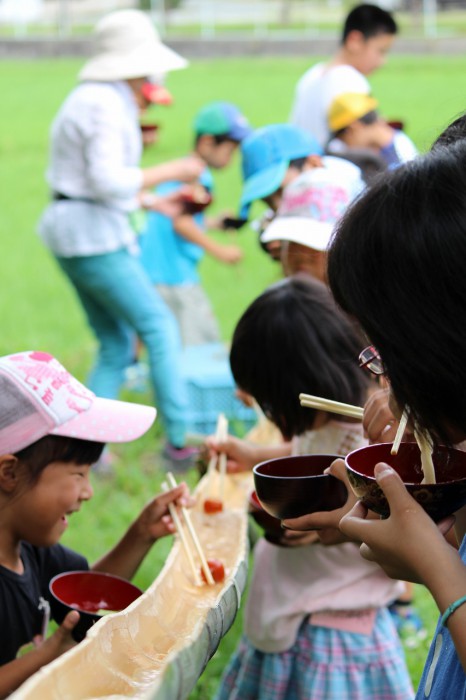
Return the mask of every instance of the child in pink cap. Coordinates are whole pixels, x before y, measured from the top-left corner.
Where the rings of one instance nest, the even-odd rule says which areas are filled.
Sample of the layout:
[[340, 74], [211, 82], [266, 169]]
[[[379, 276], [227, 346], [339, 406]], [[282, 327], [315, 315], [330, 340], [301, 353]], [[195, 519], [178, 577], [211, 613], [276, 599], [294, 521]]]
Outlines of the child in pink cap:
[[[58, 543], [68, 524], [68, 518], [93, 496], [93, 490], [89, 480], [90, 466], [99, 459], [106, 442], [128, 442], [148, 431], [157, 413], [152, 407], [99, 398], [69, 374], [57, 360], [47, 353], [28, 351], [0, 358], [0, 627], [3, 631], [0, 647], [0, 697], [6, 697], [36, 671], [73, 646], [72, 632], [79, 620], [79, 613], [73, 610], [63, 619], [50, 597], [49, 582], [56, 575], [65, 571], [89, 569], [89, 564], [83, 556]], [[188, 505], [189, 494], [185, 485], [181, 485], [149, 502], [113, 549], [92, 565], [91, 569], [131, 579], [156, 540], [174, 532], [174, 526], [168, 512], [168, 504], [177, 502]], [[41, 636], [50, 613], [60, 626], [48, 639]], [[32, 642], [35, 648], [17, 659], [18, 650]]]

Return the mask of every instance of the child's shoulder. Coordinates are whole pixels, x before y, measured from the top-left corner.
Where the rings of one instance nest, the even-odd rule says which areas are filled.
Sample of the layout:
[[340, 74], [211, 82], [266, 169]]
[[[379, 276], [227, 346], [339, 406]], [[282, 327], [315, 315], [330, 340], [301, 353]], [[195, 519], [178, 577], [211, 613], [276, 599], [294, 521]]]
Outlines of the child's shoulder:
[[294, 445], [297, 454], [308, 454], [317, 453], [345, 455], [354, 450], [367, 445], [367, 440], [363, 434], [362, 425], [359, 423], [350, 423], [334, 420], [330, 420], [326, 425], [318, 429], [307, 431], [295, 439], [298, 443]]
[[49, 547], [37, 547], [27, 542], [21, 542], [21, 555], [25, 568], [28, 565], [38, 572], [43, 573], [51, 577], [57, 574], [65, 571], [78, 570], [88, 570], [89, 566], [86, 558], [80, 554], [59, 543], [57, 543]]

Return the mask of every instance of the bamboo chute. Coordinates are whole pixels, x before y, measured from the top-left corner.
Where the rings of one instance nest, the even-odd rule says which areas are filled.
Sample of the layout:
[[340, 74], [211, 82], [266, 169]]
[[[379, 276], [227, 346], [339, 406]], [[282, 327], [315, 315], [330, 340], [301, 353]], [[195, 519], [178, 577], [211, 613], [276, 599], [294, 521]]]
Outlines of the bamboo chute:
[[[222, 559], [227, 574], [223, 582], [215, 585], [196, 586], [182, 542], [176, 539], [160, 574], [146, 592], [125, 610], [102, 618], [89, 632], [84, 641], [39, 671], [10, 696], [12, 700], [80, 700], [137, 698], [141, 700], [181, 700], [187, 697], [223, 637], [234, 621], [246, 583], [248, 546], [247, 527], [247, 498], [252, 486], [252, 474], [226, 476], [224, 487], [224, 511], [214, 515], [206, 515], [202, 509], [207, 483], [205, 476], [196, 487], [197, 504], [192, 511], [192, 518], [206, 556]], [[219, 479], [219, 473], [214, 473], [210, 478]]]

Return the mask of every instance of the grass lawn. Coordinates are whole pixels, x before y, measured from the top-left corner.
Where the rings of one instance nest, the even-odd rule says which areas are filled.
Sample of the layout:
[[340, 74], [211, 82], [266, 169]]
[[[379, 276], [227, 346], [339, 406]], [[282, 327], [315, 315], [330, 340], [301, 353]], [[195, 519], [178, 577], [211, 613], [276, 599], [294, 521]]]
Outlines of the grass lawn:
[[[2, 328], [0, 354], [27, 349], [43, 349], [54, 354], [83, 381], [90, 366], [96, 345], [73, 294], [35, 234], [36, 222], [48, 198], [44, 179], [49, 125], [64, 96], [73, 85], [80, 62], [73, 60], [36, 61], [2, 61], [0, 76], [2, 107], [0, 114], [0, 146], [1, 216], [4, 245], [0, 268], [4, 291], [1, 303]], [[170, 75], [169, 86], [177, 100], [171, 108], [156, 108], [151, 116], [162, 125], [160, 143], [144, 156], [146, 164], [187, 154], [191, 146], [190, 124], [197, 109], [211, 99], [233, 100], [246, 112], [254, 126], [287, 120], [295, 82], [310, 62], [303, 59], [278, 57], [273, 59], [252, 58], [193, 63], [188, 70]], [[395, 57], [371, 80], [385, 116], [404, 119], [408, 133], [422, 151], [427, 149], [435, 137], [463, 108], [466, 57]], [[157, 454], [161, 428], [157, 428], [135, 444], [118, 448], [119, 462], [115, 475], [108, 480], [97, 476], [94, 502], [76, 515], [64, 541], [93, 559], [109, 546], [147, 499], [160, 488], [161, 476]], [[225, 341], [229, 339], [236, 322], [246, 305], [280, 274], [278, 270], [260, 251], [253, 233], [249, 230], [232, 235], [244, 249], [245, 259], [239, 267], [229, 268], [209, 259], [203, 262], [202, 273], [205, 286], [212, 298]], [[219, 676], [237, 640], [242, 622], [239, 617], [190, 697], [206, 700], [212, 697]], [[240, 189], [238, 160], [228, 172], [218, 174], [215, 210], [235, 209]], [[165, 541], [156, 546], [137, 576], [136, 583], [145, 588], [158, 573], [171, 542]], [[431, 632], [436, 615], [431, 598], [420, 588], [417, 592], [421, 613]], [[426, 653], [426, 647], [407, 653], [413, 680], [416, 685]], [[252, 214], [259, 214], [260, 205], [256, 205]], [[187, 478], [194, 485], [194, 473]], [[126, 398], [142, 399], [128, 394]]]

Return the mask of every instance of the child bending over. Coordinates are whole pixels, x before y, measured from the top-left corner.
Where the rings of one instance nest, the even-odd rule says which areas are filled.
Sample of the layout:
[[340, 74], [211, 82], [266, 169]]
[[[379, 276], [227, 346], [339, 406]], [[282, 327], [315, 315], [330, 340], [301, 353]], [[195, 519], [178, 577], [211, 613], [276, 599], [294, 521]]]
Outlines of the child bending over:
[[[206, 220], [200, 209], [211, 200], [213, 181], [209, 168], [220, 170], [228, 166], [240, 143], [251, 131], [247, 121], [236, 106], [224, 101], [207, 104], [196, 116], [194, 122], [195, 144], [193, 153], [207, 163], [192, 194], [200, 201], [197, 214], [195, 202], [184, 212], [172, 218], [159, 213], [148, 213], [146, 230], [141, 234], [141, 261], [151, 280], [177, 319], [181, 334], [183, 345], [194, 345], [219, 342], [220, 335], [210, 302], [201, 286], [198, 267], [205, 252], [225, 264], [237, 264], [242, 258], [242, 250], [235, 245], [218, 243], [206, 234], [205, 228], [224, 228], [224, 218]], [[157, 194], [164, 194], [179, 190], [183, 183], [172, 181], [157, 187]]]
[[[254, 567], [245, 614], [245, 635], [226, 672], [217, 696], [218, 700], [304, 700], [312, 697], [330, 700], [410, 700], [413, 694], [399, 638], [387, 607], [400, 590], [399, 583], [390, 580], [378, 566], [361, 558], [356, 543], [345, 542], [329, 546], [319, 539], [319, 533], [285, 531], [278, 547], [262, 538], [254, 549]], [[231, 438], [223, 444], [211, 444], [214, 450], [227, 452], [232, 470], [251, 468], [257, 461], [287, 454], [345, 454], [365, 444], [361, 424], [299, 406], [298, 394], [303, 391], [346, 403], [362, 405], [369, 385], [356, 362], [361, 343], [351, 323], [337, 310], [326, 287], [308, 276], [287, 278], [269, 288], [246, 311], [235, 329], [231, 351], [231, 367], [237, 385], [254, 397], [264, 412], [279, 428], [286, 442], [274, 448], [252, 446]], [[345, 506], [340, 511], [342, 516], [350, 506]]]
[[[464, 446], [466, 435], [466, 338], [461, 322], [466, 310], [464, 263], [466, 252], [465, 143], [461, 140], [446, 147], [438, 144], [432, 152], [387, 175], [357, 203], [344, 220], [330, 250], [329, 263], [329, 281], [338, 303], [358, 320], [380, 354], [390, 386], [392, 411], [399, 418], [402, 408], [407, 405], [417, 427], [433, 437], [436, 443]], [[367, 510], [359, 503], [341, 522], [342, 532], [363, 542], [361, 549], [363, 556], [379, 562], [389, 575], [424, 584], [431, 592], [441, 615], [416, 697], [437, 700], [466, 698], [466, 550], [465, 546], [466, 518], [465, 508], [439, 523], [434, 523], [407, 492], [397, 474], [384, 463], [375, 467], [375, 475], [390, 504], [390, 516], [385, 520], [369, 520]], [[443, 537], [453, 523], [460, 548], [459, 552]], [[442, 143], [450, 142], [444, 135]]]

